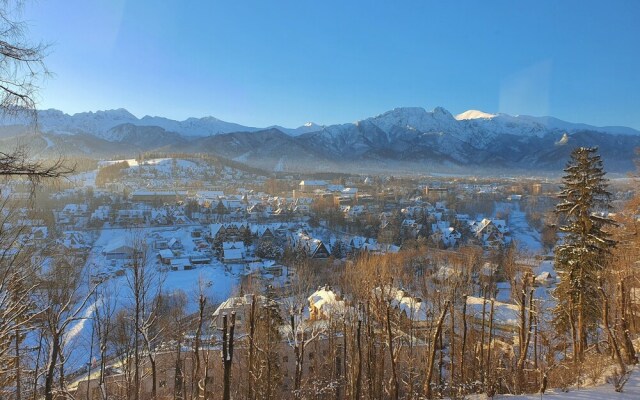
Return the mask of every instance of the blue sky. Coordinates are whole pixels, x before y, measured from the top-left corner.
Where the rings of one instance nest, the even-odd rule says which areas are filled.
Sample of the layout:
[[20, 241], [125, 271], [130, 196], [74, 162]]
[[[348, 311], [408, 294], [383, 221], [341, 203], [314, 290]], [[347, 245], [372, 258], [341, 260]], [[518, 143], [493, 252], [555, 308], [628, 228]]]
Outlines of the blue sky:
[[454, 114], [470, 109], [514, 114], [551, 115], [570, 121], [604, 125], [623, 125], [640, 128], [640, 1], [571, 1], [567, 0], [507, 1], [378, 1], [236, 0], [230, 1], [70, 0], [40, 0], [28, 2], [22, 16], [30, 26], [30, 37], [52, 43], [46, 63], [54, 75], [42, 84], [39, 108], [57, 108], [70, 113], [125, 107], [137, 116], [158, 115], [176, 119], [211, 115], [224, 120], [255, 126], [281, 125], [298, 126], [310, 120], [322, 124], [350, 122], [402, 106], [445, 107]]

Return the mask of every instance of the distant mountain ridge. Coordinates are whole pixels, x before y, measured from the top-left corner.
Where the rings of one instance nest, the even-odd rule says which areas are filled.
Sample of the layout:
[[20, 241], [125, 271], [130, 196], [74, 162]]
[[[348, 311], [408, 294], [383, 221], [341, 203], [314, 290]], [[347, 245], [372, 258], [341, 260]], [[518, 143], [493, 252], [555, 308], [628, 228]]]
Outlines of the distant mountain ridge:
[[208, 117], [177, 121], [161, 117], [136, 117], [124, 109], [110, 110], [69, 115], [57, 110], [42, 110], [37, 113], [38, 131], [27, 129], [30, 121], [27, 117], [6, 118], [0, 121], [0, 137], [17, 137], [20, 133], [41, 135], [44, 153], [61, 150], [99, 157], [141, 151], [190, 152], [209, 152], [257, 167], [278, 171], [291, 170], [334, 170], [374, 168], [385, 170], [476, 170], [480, 168], [490, 170], [561, 170], [571, 149], [576, 146], [599, 146], [608, 169], [621, 172], [633, 170], [634, 149], [640, 146], [640, 131], [625, 127], [600, 127], [564, 121], [551, 117], [514, 116], [470, 110], [455, 116], [440, 106], [429, 112], [419, 107], [402, 107], [352, 123], [323, 126], [310, 123], [294, 129], [277, 126], [266, 128], [249, 127]]
[[[119, 109], [78, 113], [71, 115], [55, 109], [37, 110], [37, 123], [40, 130], [45, 133], [76, 134], [86, 133], [109, 140], [109, 130], [121, 124], [129, 124], [137, 126], [159, 126], [167, 131], [178, 133], [186, 137], [199, 137], [239, 131], [250, 132], [265, 129], [241, 125], [236, 123], [223, 121], [211, 116], [199, 118], [191, 118], [181, 121], [155, 116], [145, 116], [139, 119], [124, 108]], [[32, 115], [19, 113], [15, 117], [6, 117], [0, 121], [0, 125], [6, 126], [11, 125], [32, 125]], [[275, 127], [291, 135], [296, 135], [322, 128], [314, 123], [308, 123], [296, 128], [286, 128], [279, 126]]]

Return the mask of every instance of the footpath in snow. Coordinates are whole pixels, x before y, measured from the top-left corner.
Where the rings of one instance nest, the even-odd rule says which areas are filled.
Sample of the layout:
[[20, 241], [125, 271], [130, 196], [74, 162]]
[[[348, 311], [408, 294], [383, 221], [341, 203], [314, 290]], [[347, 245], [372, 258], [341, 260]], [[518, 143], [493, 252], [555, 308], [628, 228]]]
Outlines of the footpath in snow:
[[512, 238], [518, 243], [518, 247], [522, 250], [537, 253], [542, 252], [543, 248], [540, 234], [537, 230], [530, 226], [525, 212], [521, 211], [519, 202], [515, 201], [513, 202], [500, 202], [495, 205], [494, 217], [499, 213], [505, 213], [509, 214], [508, 221], [508, 226], [511, 232]]

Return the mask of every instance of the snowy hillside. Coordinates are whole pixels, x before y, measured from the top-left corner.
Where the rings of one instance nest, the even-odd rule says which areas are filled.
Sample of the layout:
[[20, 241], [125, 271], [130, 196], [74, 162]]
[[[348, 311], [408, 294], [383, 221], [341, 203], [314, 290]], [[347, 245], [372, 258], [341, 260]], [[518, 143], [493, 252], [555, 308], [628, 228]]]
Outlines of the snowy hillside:
[[[72, 134], [87, 133], [108, 140], [113, 140], [108, 132], [119, 125], [126, 124], [163, 128], [166, 132], [174, 132], [186, 137], [201, 137], [232, 132], [252, 132], [261, 129], [224, 121], [210, 116], [199, 118], [190, 118], [180, 121], [157, 116], [146, 116], [138, 118], [126, 110], [122, 109], [78, 113], [70, 115], [56, 109], [41, 110], [37, 112], [37, 118], [38, 128], [44, 133]], [[293, 136], [320, 130], [322, 127], [313, 123], [308, 123], [296, 128], [285, 128], [279, 126], [275, 127]], [[0, 126], [23, 125], [32, 125], [31, 115], [20, 115], [11, 117], [6, 117], [0, 121]]]
[[[414, 170], [418, 164], [438, 172], [479, 167], [488, 170], [561, 170], [571, 149], [577, 146], [599, 147], [609, 171], [626, 172], [633, 170], [634, 149], [640, 146], [640, 132], [631, 128], [619, 127], [599, 127], [563, 121], [552, 117], [515, 116], [470, 110], [455, 116], [441, 106], [429, 111], [419, 107], [403, 107], [352, 123], [323, 126], [312, 123], [293, 129], [276, 126], [265, 130], [223, 121], [212, 117], [190, 118], [182, 121], [146, 116], [140, 119], [123, 109], [69, 115], [57, 110], [45, 110], [38, 113], [39, 130], [48, 136], [43, 151], [88, 155], [129, 154], [142, 151], [175, 152], [208, 152], [265, 169], [281, 169], [283, 165], [303, 167], [312, 170], [336, 170], [333, 166], [340, 165], [339, 169], [372, 168]], [[0, 119], [0, 137], [11, 137], [28, 123], [29, 118], [15, 118]]]

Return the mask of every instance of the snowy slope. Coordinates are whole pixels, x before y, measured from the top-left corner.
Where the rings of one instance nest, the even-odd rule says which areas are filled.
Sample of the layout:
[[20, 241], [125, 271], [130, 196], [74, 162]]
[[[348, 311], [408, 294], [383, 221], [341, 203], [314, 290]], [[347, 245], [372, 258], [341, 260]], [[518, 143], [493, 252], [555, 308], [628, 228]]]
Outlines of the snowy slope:
[[[123, 109], [83, 113], [69, 115], [56, 110], [45, 110], [38, 113], [40, 131], [58, 137], [47, 145], [46, 151], [79, 152], [83, 154], [102, 154], [109, 151], [125, 154], [135, 151], [177, 151], [196, 152], [204, 150], [228, 158], [240, 157], [243, 161], [262, 168], [274, 168], [278, 165], [304, 165], [329, 169], [331, 165], [381, 167], [386, 170], [400, 163], [410, 170], [414, 170], [413, 163], [435, 168], [480, 167], [488, 169], [557, 170], [562, 168], [571, 149], [577, 146], [597, 146], [607, 164], [608, 170], [624, 172], [633, 170], [634, 148], [640, 147], [640, 132], [631, 128], [619, 127], [601, 127], [572, 123], [549, 117], [514, 116], [470, 110], [454, 116], [441, 106], [429, 111], [419, 107], [402, 107], [352, 123], [323, 126], [311, 123], [292, 129], [277, 126], [269, 129], [260, 129], [227, 122], [211, 117], [186, 119], [182, 121], [146, 116], [140, 119]], [[26, 117], [0, 120], [0, 138], [14, 134], [30, 121]]]
[[[566, 392], [555, 390], [547, 390], [544, 395], [539, 394], [521, 395], [514, 396], [512, 395], [499, 395], [494, 398], [504, 400], [532, 400], [547, 399], [570, 400], [601, 400], [605, 399], [634, 400], [640, 399], [640, 375], [637, 371], [633, 371], [622, 393], [617, 393], [611, 384], [605, 384], [600, 386], [579, 388], [574, 388]], [[475, 397], [479, 399], [483, 397]]]
[[[626, 127], [598, 127], [585, 124], [568, 122], [552, 117], [512, 116], [505, 114], [492, 114], [476, 110], [470, 110], [454, 116], [442, 107], [437, 107], [431, 112], [419, 107], [404, 107], [395, 109], [373, 117], [352, 123], [324, 126], [309, 122], [297, 128], [287, 128], [277, 125], [269, 128], [275, 128], [292, 136], [296, 136], [323, 131], [325, 136], [333, 138], [353, 132], [354, 128], [372, 127], [383, 132], [388, 141], [392, 139], [402, 130], [411, 131], [415, 134], [434, 133], [446, 133], [464, 141], [486, 141], [499, 135], [508, 134], [520, 136], [542, 136], [551, 132], [562, 131], [570, 133], [583, 130], [630, 135], [640, 135], [639, 131]], [[121, 109], [79, 113], [71, 115], [52, 109], [38, 111], [37, 120], [40, 130], [46, 133], [87, 133], [109, 140], [108, 131], [119, 125], [126, 124], [161, 127], [168, 132], [174, 132], [187, 137], [199, 137], [234, 132], [252, 132], [263, 129], [220, 120], [211, 116], [200, 118], [189, 118], [183, 121], [179, 121], [157, 116], [145, 116], [139, 119], [125, 109]], [[0, 121], [0, 125], [29, 125], [33, 122], [29, 115], [22, 115], [17, 117], [6, 117]]]
[[286, 133], [291, 136], [298, 136], [306, 133], [315, 132], [322, 130], [324, 126], [316, 124], [312, 122], [308, 122], [297, 128], [288, 128], [277, 125], [271, 126], [266, 129], [274, 128]]
[[[121, 109], [79, 113], [70, 115], [56, 109], [41, 110], [37, 112], [37, 123], [40, 130], [45, 133], [73, 134], [88, 133], [107, 140], [112, 140], [108, 132], [119, 125], [128, 124], [139, 126], [151, 126], [163, 128], [166, 132], [174, 132], [187, 137], [200, 137], [233, 132], [252, 132], [262, 129], [224, 121], [211, 116], [199, 118], [189, 118], [183, 121], [179, 121], [157, 116], [145, 116], [139, 119], [125, 109]], [[321, 130], [322, 126], [312, 123], [308, 123], [296, 128], [275, 127], [280, 130], [293, 136]], [[30, 125], [34, 122], [29, 114], [10, 117], [4, 117], [0, 122], [0, 126], [23, 125]]]

